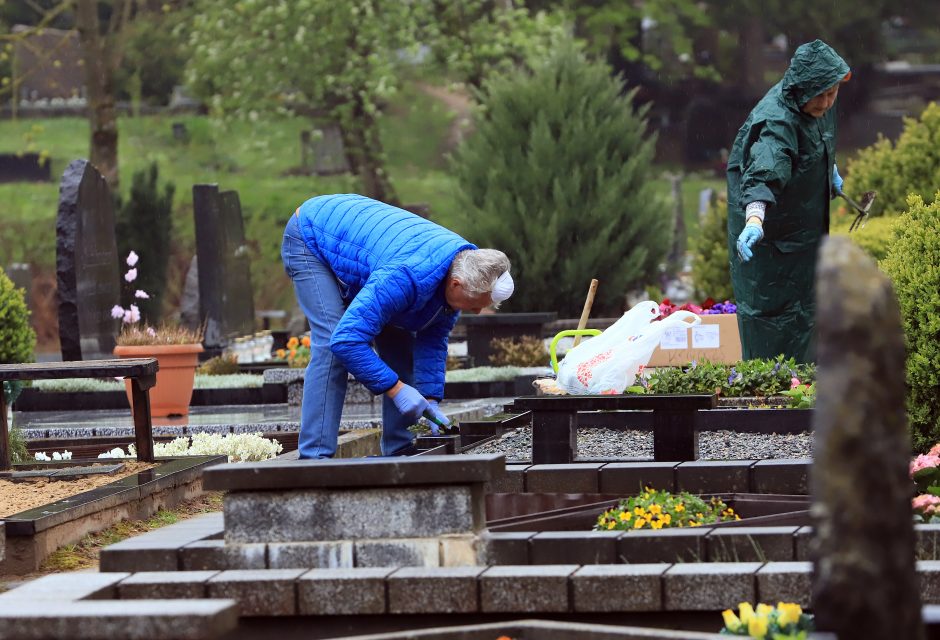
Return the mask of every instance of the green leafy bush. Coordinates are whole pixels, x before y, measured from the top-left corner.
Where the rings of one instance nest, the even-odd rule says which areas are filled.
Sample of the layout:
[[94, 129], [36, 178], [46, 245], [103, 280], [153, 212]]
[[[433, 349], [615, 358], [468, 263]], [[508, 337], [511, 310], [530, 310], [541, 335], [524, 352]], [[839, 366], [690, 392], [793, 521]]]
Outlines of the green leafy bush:
[[489, 359], [491, 364], [496, 367], [518, 367], [545, 366], [549, 361], [549, 355], [542, 340], [533, 336], [521, 336], [516, 338], [496, 338], [491, 341], [492, 354]]
[[29, 322], [29, 312], [25, 300], [25, 294], [21, 289], [17, 289], [1, 267], [0, 270], [0, 363], [19, 363], [32, 361], [36, 342], [36, 336]]
[[885, 138], [880, 138], [875, 144], [859, 152], [858, 156], [847, 165], [846, 186], [850, 195], [859, 196], [865, 191], [874, 190], [878, 192], [870, 216], [897, 215], [907, 210], [907, 199], [909, 194], [915, 194], [929, 201], [940, 182], [940, 106], [931, 102], [918, 118], [906, 118], [904, 128], [895, 145]]
[[844, 207], [840, 207], [838, 211], [833, 218], [833, 223], [830, 231], [832, 235], [845, 235], [876, 261], [881, 261], [886, 257], [887, 251], [894, 234], [893, 229], [899, 218], [892, 216], [884, 216], [868, 219], [862, 227], [849, 233], [849, 227], [855, 218], [854, 213], [849, 213]]
[[129, 198], [126, 202], [116, 198], [116, 229], [119, 255], [126, 257], [133, 249], [148, 267], [140, 271], [134, 286], [146, 292], [150, 298], [136, 300], [146, 324], [157, 324], [161, 318], [162, 299], [166, 288], [166, 274], [171, 248], [172, 224], [172, 205], [175, 188], [172, 183], [163, 184], [162, 191], [158, 184], [158, 166], [153, 162], [147, 170], [134, 173]]
[[[880, 267], [892, 279], [898, 300], [908, 349], [906, 373], [908, 389], [908, 412], [914, 450], [925, 450], [940, 439], [940, 320], [940, 271], [937, 266], [940, 262], [940, 191], [932, 204], [926, 204], [920, 196], [913, 195], [908, 200], [909, 209], [899, 220], [895, 228], [896, 234]], [[883, 372], [888, 376], [894, 372]]]
[[774, 359], [757, 359], [738, 362], [734, 366], [707, 362], [692, 363], [686, 368], [666, 367], [654, 369], [646, 380], [638, 380], [641, 384], [630, 387], [627, 391], [658, 394], [708, 394], [715, 393], [727, 397], [757, 396], [762, 397], [781, 394], [791, 389], [793, 377], [802, 385], [815, 383], [815, 364], [797, 364], [793, 358], [787, 359], [780, 356]]
[[634, 109], [633, 96], [603, 63], [589, 61], [569, 42], [561, 45], [530, 72], [522, 69], [486, 82], [480, 99], [484, 108], [475, 121], [475, 132], [458, 147], [454, 169], [469, 239], [480, 246], [491, 246], [504, 250], [512, 260], [516, 294], [505, 304], [508, 310], [555, 310], [564, 315], [577, 316], [581, 310], [585, 288], [593, 277], [603, 278], [593, 305], [595, 314], [615, 314], [622, 311], [624, 292], [654, 279], [671, 243], [673, 221], [663, 195], [658, 192], [653, 173], [654, 137], [646, 134], [645, 108]]
[[596, 531], [651, 529], [697, 527], [718, 522], [740, 520], [739, 516], [720, 499], [716, 497], [706, 500], [687, 492], [673, 493], [648, 487], [641, 494], [620, 501], [618, 506], [604, 512], [599, 517], [594, 527]]
[[730, 273], [727, 234], [727, 202], [723, 197], [709, 207], [701, 223], [700, 233], [693, 246], [693, 279], [697, 298], [702, 299], [709, 297], [715, 300], [729, 300], [734, 299]]

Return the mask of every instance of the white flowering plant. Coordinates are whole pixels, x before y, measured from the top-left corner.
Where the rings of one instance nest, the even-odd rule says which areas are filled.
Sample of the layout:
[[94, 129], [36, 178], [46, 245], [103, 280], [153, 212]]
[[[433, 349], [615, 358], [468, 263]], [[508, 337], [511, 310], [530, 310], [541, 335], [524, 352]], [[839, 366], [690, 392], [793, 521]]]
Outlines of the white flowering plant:
[[[276, 457], [283, 449], [283, 445], [274, 440], [263, 437], [261, 433], [241, 434], [219, 434], [197, 433], [190, 437], [179, 437], [168, 443], [155, 443], [154, 452], [155, 457], [172, 457], [206, 455], [226, 455], [229, 462], [261, 461]], [[98, 458], [115, 458], [136, 457], [136, 448], [132, 443], [128, 448], [128, 454], [119, 448], [100, 454]]]
[[128, 268], [123, 277], [127, 287], [134, 291], [130, 295], [132, 301], [125, 306], [116, 303], [111, 310], [111, 317], [122, 321], [122, 329], [116, 341], [121, 346], [194, 344], [202, 341], [203, 334], [202, 330], [164, 324], [156, 328], [149, 325], [142, 325], [140, 309], [134, 301], [149, 298], [149, 294], [145, 291], [137, 288], [132, 284], [137, 280], [139, 256], [132, 249], [124, 261]]

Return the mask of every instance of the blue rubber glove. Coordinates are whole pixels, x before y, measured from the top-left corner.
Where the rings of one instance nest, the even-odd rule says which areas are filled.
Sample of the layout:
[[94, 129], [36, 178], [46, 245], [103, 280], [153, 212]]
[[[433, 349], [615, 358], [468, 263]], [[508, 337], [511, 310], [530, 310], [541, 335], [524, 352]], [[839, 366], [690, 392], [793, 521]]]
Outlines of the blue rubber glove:
[[433, 399], [429, 401], [429, 406], [424, 415], [428, 418], [432, 434], [436, 436], [440, 434], [440, 427], [449, 427], [451, 423], [447, 417], [439, 408], [438, 401]]
[[832, 182], [833, 188], [836, 194], [842, 194], [844, 180], [839, 174], [837, 167], [834, 163], [833, 167], [832, 178]]
[[764, 234], [761, 226], [754, 224], [749, 224], [744, 227], [737, 240], [736, 245], [739, 256], [744, 263], [748, 261], [754, 256], [751, 248], [763, 238]]
[[392, 399], [392, 401], [399, 412], [404, 416], [416, 422], [428, 408], [430, 403], [413, 387], [404, 383], [402, 387]]

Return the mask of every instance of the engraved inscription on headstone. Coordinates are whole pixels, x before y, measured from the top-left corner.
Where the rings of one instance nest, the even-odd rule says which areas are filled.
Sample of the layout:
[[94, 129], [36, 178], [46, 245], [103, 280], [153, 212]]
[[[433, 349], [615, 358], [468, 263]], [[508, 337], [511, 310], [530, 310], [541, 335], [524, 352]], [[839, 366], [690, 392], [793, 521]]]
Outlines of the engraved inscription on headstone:
[[239, 200], [236, 191], [219, 192], [217, 185], [194, 185], [193, 193], [198, 271], [200, 314], [206, 324], [204, 343], [207, 348], [221, 347], [234, 337], [254, 331], [254, 311], [250, 275], [250, 264]]
[[111, 317], [110, 309], [120, 302], [120, 281], [112, 197], [105, 179], [87, 160], [75, 160], [68, 165], [62, 177], [56, 226], [57, 240], [57, 281], [59, 305], [59, 332], [63, 360], [79, 360], [111, 357], [119, 322]]

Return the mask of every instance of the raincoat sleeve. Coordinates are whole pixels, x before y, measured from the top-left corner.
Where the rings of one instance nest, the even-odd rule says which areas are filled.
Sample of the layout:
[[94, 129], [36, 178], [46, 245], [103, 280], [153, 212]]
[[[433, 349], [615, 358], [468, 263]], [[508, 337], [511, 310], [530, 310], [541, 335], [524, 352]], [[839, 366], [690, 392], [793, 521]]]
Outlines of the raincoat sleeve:
[[378, 269], [373, 272], [361, 290], [357, 293], [335, 328], [330, 343], [331, 350], [341, 361], [347, 370], [374, 394], [384, 393], [398, 381], [399, 377], [373, 350], [371, 344], [391, 318], [412, 306], [417, 297], [417, 288], [409, 270], [402, 266]]
[[414, 377], [415, 387], [424, 397], [441, 400], [444, 396], [444, 391], [446, 364], [448, 349], [449, 335], [457, 321], [459, 313], [445, 314], [436, 322], [416, 334], [414, 356]]
[[741, 186], [741, 200], [739, 204], [742, 208], [755, 200], [775, 204], [778, 197], [783, 191], [789, 181], [798, 156], [797, 137], [792, 125], [786, 122], [776, 121], [765, 121], [759, 124], [760, 129], [748, 150], [743, 168]]

